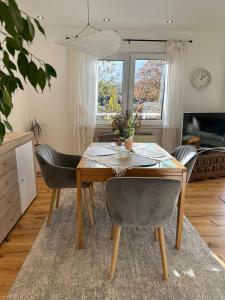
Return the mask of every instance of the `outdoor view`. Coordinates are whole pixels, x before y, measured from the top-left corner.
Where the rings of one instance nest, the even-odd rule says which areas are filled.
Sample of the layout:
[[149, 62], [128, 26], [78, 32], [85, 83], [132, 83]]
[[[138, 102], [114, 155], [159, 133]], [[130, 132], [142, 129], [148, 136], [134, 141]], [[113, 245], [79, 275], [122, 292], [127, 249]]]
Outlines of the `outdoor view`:
[[162, 119], [162, 109], [164, 94], [165, 81], [166, 65], [166, 61], [157, 59], [158, 60], [135, 60], [135, 81], [134, 88], [133, 105], [134, 111], [138, 110], [142, 112], [142, 119]]
[[[157, 59], [146, 60], [144, 59], [135, 60], [135, 69], [134, 74], [129, 75], [134, 78], [133, 97], [133, 105], [134, 111], [139, 110], [142, 114], [142, 118], [147, 120], [150, 119], [161, 119], [162, 115], [162, 109], [164, 93], [166, 66], [166, 61]], [[97, 119], [110, 119], [118, 112], [122, 111], [123, 71], [123, 61], [98, 60], [98, 108]]]
[[99, 60], [98, 65], [98, 102], [97, 119], [110, 119], [118, 112], [122, 112], [122, 92], [123, 70], [123, 61], [117, 61]]

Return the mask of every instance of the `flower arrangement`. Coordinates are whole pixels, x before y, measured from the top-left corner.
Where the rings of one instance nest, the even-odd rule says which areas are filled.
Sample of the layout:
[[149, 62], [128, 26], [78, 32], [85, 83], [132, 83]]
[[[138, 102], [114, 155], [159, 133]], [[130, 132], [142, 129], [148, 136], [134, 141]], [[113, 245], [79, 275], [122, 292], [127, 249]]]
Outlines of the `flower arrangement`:
[[141, 114], [138, 110], [134, 115], [132, 110], [126, 110], [126, 112], [124, 113], [117, 113], [114, 118], [113, 116], [112, 125], [112, 129], [115, 135], [115, 139], [119, 144], [119, 140], [121, 143], [126, 139], [133, 137], [136, 129], [140, 127], [141, 119]]

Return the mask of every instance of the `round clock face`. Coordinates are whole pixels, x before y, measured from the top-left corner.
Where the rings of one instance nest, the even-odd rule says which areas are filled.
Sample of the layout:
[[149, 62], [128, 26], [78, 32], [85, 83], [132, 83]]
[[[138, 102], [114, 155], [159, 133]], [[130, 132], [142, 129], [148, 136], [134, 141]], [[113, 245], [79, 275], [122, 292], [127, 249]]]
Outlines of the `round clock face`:
[[196, 71], [195, 71], [192, 77], [192, 82], [193, 86], [199, 89], [202, 89], [208, 86], [211, 80], [211, 75], [209, 71], [204, 69], [200, 69]]

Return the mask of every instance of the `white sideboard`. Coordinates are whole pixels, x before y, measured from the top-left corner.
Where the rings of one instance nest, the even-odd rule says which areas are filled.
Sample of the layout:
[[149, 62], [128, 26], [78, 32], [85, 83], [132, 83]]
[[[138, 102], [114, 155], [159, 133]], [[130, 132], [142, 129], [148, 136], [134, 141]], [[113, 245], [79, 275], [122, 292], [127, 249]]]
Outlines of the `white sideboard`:
[[36, 185], [36, 176], [34, 155], [33, 146], [33, 137], [31, 133], [11, 133], [6, 135], [6, 138], [0, 148], [0, 242], [5, 238], [8, 233], [29, 206], [36, 196], [37, 192]]
[[20, 196], [21, 210], [23, 214], [25, 211], [35, 197], [36, 195], [36, 184], [34, 167], [33, 146], [32, 142], [30, 141], [20, 146], [19, 146], [15, 149], [16, 153], [17, 168], [19, 187], [20, 192]]

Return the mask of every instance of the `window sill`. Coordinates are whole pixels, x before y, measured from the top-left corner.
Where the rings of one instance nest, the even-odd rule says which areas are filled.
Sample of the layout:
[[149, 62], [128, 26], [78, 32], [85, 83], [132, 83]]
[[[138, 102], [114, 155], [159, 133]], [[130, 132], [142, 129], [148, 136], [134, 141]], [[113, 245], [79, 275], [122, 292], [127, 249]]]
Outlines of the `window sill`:
[[[158, 123], [159, 124], [142, 124], [138, 130], [137, 129], [137, 134], [142, 134], [142, 131], [145, 131], [149, 129], [162, 129], [163, 127], [163, 125]], [[112, 126], [111, 123], [106, 123], [104, 124], [96, 124], [96, 130], [104, 130], [104, 128], [107, 132], [112, 130]]]
[[[153, 120], [149, 121], [145, 120], [142, 120], [141, 123], [140, 129], [156, 128], [160, 128], [158, 129], [165, 127], [163, 124], [162, 120]], [[102, 121], [97, 121], [95, 127], [98, 129], [111, 129], [112, 127], [112, 121], [110, 120], [106, 120]]]

